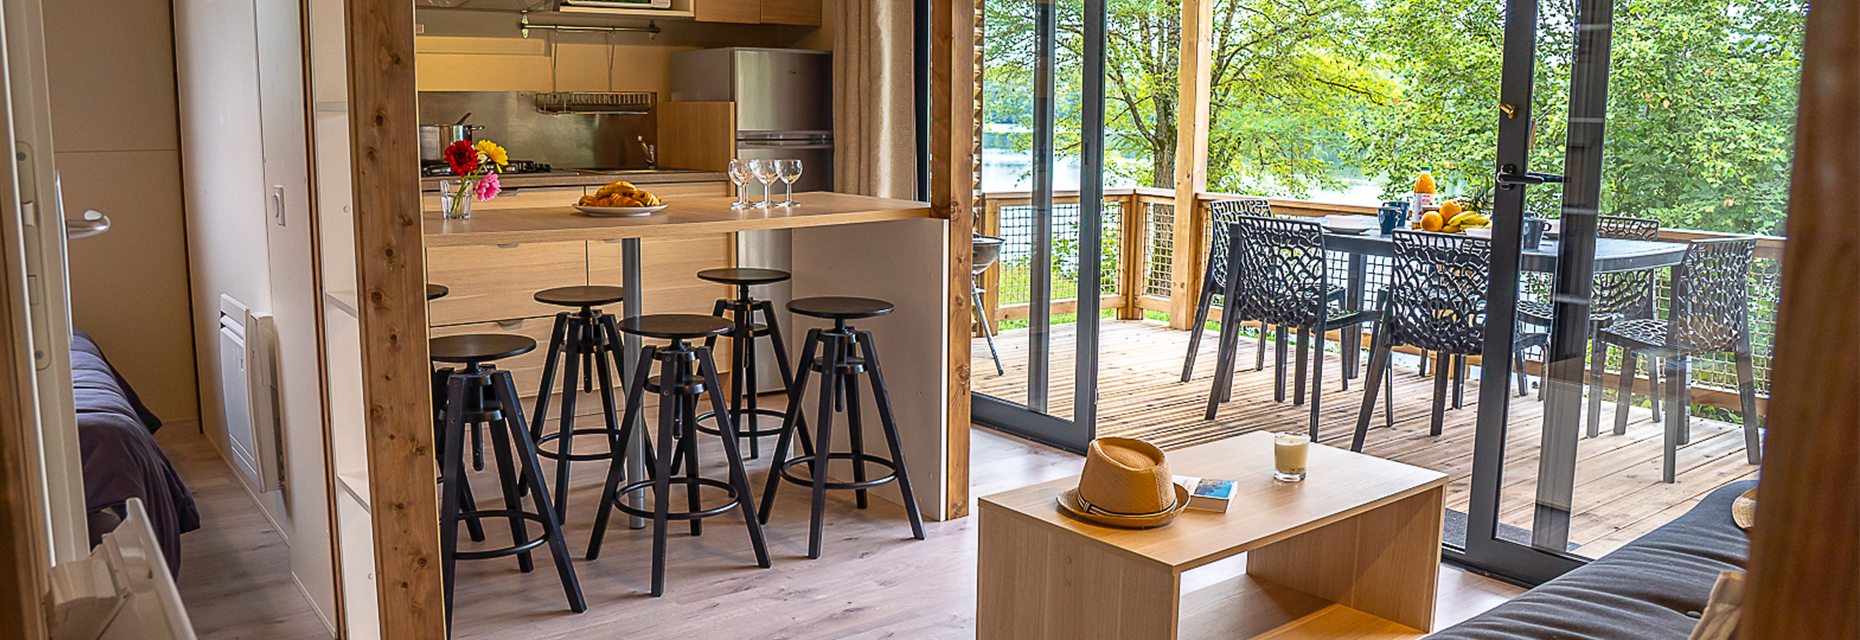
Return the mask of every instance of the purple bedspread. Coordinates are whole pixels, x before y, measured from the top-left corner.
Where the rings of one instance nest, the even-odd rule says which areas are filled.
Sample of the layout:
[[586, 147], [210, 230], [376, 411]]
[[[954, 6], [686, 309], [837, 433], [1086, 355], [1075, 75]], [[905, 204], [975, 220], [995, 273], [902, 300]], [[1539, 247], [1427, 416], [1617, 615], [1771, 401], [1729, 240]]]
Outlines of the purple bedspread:
[[127, 382], [118, 375], [89, 335], [80, 330], [74, 332], [71, 357], [74, 396], [82, 459], [87, 511], [93, 514], [106, 509], [120, 512], [121, 505], [131, 496], [142, 499], [172, 574], [178, 576], [180, 565], [180, 534], [200, 528], [199, 516], [191, 495], [151, 435], [161, 422], [143, 406]]

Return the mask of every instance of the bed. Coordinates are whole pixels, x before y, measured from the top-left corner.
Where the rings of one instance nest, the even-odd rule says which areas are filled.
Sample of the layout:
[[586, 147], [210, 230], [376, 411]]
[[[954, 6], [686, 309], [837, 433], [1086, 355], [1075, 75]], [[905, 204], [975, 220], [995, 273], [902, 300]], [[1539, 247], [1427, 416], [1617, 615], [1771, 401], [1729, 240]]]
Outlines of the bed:
[[153, 438], [162, 421], [146, 408], [126, 380], [110, 365], [100, 348], [86, 332], [74, 330], [71, 354], [73, 388], [90, 533], [93, 546], [125, 516], [124, 503], [132, 497], [141, 499], [173, 575], [178, 576], [181, 564], [180, 535], [200, 527], [199, 515], [189, 491]]

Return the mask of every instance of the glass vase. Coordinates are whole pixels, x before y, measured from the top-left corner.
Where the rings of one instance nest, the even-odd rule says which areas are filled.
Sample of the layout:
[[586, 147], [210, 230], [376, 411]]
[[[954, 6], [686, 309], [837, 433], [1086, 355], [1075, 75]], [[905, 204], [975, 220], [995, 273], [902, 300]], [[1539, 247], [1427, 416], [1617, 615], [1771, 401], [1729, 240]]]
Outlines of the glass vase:
[[474, 197], [471, 182], [459, 183], [448, 182], [441, 182], [440, 197], [443, 218], [449, 220], [465, 220], [471, 218], [471, 208]]

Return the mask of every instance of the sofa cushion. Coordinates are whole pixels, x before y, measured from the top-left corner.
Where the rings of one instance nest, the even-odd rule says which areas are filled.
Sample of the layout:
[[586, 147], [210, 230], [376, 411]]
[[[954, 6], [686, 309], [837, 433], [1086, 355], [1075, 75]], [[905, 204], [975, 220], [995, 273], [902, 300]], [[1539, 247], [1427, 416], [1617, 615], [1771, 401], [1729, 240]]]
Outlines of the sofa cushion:
[[1731, 519], [1731, 502], [1756, 483], [1742, 480], [1714, 491], [1686, 514], [1606, 556], [1540, 586], [1474, 618], [1429, 637], [1440, 640], [1685, 640], [1695, 625], [1720, 571], [1743, 569], [1747, 562], [1749, 538]]

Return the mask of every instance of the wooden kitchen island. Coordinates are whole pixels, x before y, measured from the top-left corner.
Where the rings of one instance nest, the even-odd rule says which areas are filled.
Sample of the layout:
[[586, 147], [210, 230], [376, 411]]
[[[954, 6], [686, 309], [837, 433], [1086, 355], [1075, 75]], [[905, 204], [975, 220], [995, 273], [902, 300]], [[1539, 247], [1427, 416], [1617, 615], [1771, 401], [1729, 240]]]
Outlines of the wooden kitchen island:
[[[431, 304], [432, 335], [492, 332], [520, 333], [547, 344], [551, 317], [557, 310], [528, 299], [535, 290], [577, 284], [618, 284], [629, 293], [621, 308], [607, 310], [624, 317], [646, 313], [709, 313], [714, 300], [729, 296], [729, 288], [695, 280], [698, 269], [726, 266], [766, 266], [792, 271], [791, 298], [837, 295], [879, 298], [896, 304], [895, 313], [857, 323], [873, 333], [881, 352], [917, 499], [927, 517], [948, 518], [952, 494], [966, 501], [966, 456], [950, 456], [950, 428], [967, 429], [966, 420], [951, 425], [951, 299], [964, 299], [968, 291], [951, 292], [948, 226], [926, 203], [828, 192], [796, 193], [797, 208], [731, 209], [732, 197], [668, 198], [668, 209], [641, 217], [595, 217], [565, 205], [477, 209], [468, 220], [443, 220], [432, 202], [424, 208], [424, 235], [430, 282], [450, 286], [452, 294]], [[734, 233], [787, 230], [788, 264], [756, 264], [732, 251]], [[540, 356], [533, 362], [514, 359], [508, 365], [522, 396], [532, 396], [540, 380]], [[809, 328], [823, 326], [785, 318], [784, 335], [792, 355]], [[632, 371], [641, 345], [638, 337], [627, 336], [623, 371]], [[630, 447], [629, 471], [642, 473], [641, 446]], [[898, 501], [896, 485], [885, 485], [876, 495]], [[867, 440], [882, 441], [876, 420], [869, 420]], [[578, 402], [589, 411], [599, 411], [599, 402]], [[877, 415], [872, 398], [866, 397], [867, 415]]]

